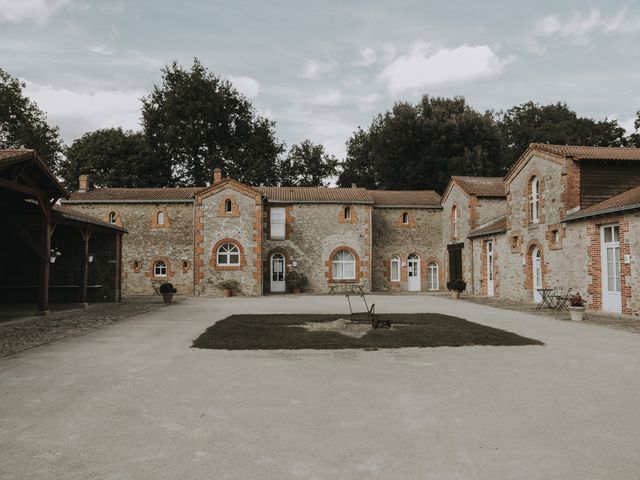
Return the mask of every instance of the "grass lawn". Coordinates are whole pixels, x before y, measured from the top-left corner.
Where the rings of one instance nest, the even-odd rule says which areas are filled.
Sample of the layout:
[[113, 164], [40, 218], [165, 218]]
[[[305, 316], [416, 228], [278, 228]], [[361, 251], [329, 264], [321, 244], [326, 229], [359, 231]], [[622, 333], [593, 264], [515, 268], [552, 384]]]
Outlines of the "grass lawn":
[[461, 318], [433, 313], [420, 313], [418, 314], [390, 314], [378, 315], [379, 318], [392, 320], [393, 328], [389, 330], [379, 329], [368, 329], [366, 325], [359, 324], [352, 327], [361, 329], [358, 337], [334, 330], [322, 330], [323, 327], [346, 316], [337, 314], [327, 315], [291, 314], [233, 315], [222, 320], [210, 327], [194, 341], [193, 347], [207, 349], [243, 350], [248, 349], [323, 349], [427, 347], [484, 345], [503, 346], [532, 345], [544, 345], [540, 341], [520, 336], [510, 332], [467, 321]]

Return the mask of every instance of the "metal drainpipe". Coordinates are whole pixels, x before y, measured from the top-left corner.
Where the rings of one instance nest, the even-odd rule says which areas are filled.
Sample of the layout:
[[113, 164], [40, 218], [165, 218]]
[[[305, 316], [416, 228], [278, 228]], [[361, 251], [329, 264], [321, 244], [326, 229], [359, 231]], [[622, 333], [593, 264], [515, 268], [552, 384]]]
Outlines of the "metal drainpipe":
[[193, 247], [192, 264], [192, 296], [196, 297], [195, 296], [196, 292], [196, 273], [195, 275], [196, 250], [196, 199], [194, 198], [192, 210], [192, 243]]

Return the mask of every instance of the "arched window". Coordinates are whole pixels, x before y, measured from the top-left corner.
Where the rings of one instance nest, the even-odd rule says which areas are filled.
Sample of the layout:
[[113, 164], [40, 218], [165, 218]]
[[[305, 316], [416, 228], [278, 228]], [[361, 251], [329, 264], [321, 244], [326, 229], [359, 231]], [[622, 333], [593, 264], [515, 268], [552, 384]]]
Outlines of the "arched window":
[[529, 215], [530, 223], [538, 224], [539, 220], [539, 182], [538, 178], [534, 176], [531, 180], [530, 183], [529, 208]]
[[217, 259], [217, 264], [223, 266], [240, 266], [240, 252], [239, 247], [231, 243], [223, 243], [218, 249], [216, 253]]
[[225, 213], [231, 213], [232, 211], [232, 202], [230, 199], [226, 199], [225, 202]]
[[355, 258], [353, 254], [346, 250], [339, 250], [334, 256], [332, 263], [332, 273], [334, 279], [356, 279], [355, 264]]
[[400, 280], [400, 273], [401, 261], [399, 256], [393, 256], [391, 260], [391, 262], [390, 281], [395, 282], [401, 281]]
[[167, 267], [165, 262], [163, 261], [156, 261], [154, 265], [154, 276], [157, 277], [166, 277], [167, 275]]
[[428, 267], [428, 279], [427, 277], [428, 282], [427, 286], [428, 290], [439, 290], [438, 271], [438, 267], [437, 263], [433, 262], [429, 262]]
[[459, 227], [458, 216], [459, 218], [458, 210], [456, 206], [453, 206], [451, 216], [452, 220], [453, 232], [453, 238], [458, 238], [459, 236]]
[[403, 212], [402, 217], [402, 223], [406, 225], [407, 224], [409, 223], [409, 216], [408, 212]]
[[344, 208], [344, 216], [345, 220], [351, 220], [351, 208], [348, 206]]
[[112, 212], [109, 213], [109, 223], [114, 224], [116, 223], [116, 213], [112, 211]]
[[161, 211], [157, 213], [157, 224], [160, 225], [164, 225], [164, 212]]

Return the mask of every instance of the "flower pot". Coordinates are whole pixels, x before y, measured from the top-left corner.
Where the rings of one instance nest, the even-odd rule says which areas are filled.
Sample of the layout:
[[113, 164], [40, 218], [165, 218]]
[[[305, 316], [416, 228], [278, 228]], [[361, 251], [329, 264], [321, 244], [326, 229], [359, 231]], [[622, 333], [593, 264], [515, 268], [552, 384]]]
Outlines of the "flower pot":
[[299, 294], [301, 293], [301, 289], [299, 288], [293, 287], [292, 289], [292, 293], [295, 294]]
[[224, 289], [224, 297], [231, 297], [232, 295], [232, 291], [228, 289]]
[[162, 293], [163, 299], [165, 304], [169, 304], [172, 303], [172, 300], [174, 293], [168, 292], [170, 293]]
[[584, 317], [584, 313], [586, 309], [585, 305], [581, 307], [576, 307], [570, 306], [569, 309], [570, 317], [572, 321], [582, 321]]
[[460, 295], [460, 292], [455, 290], [452, 290], [451, 293], [451, 298], [454, 299], [459, 299]]

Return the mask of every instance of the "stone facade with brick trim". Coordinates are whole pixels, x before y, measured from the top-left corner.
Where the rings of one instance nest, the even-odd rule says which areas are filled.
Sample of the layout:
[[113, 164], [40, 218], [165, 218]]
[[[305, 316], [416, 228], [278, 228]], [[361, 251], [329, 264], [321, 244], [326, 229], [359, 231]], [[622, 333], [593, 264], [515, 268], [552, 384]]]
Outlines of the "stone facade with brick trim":
[[[431, 261], [438, 266], [438, 290], [445, 289], [445, 272], [443, 261], [441, 238], [442, 218], [442, 210], [438, 208], [377, 208], [373, 208], [373, 249], [374, 253], [373, 274], [373, 291], [408, 291], [407, 261], [410, 254], [417, 254], [420, 258], [421, 290], [428, 291], [427, 277], [428, 273], [428, 265]], [[397, 255], [400, 259], [400, 281], [391, 281], [391, 259]], [[404, 213], [408, 214], [409, 220], [406, 224], [401, 221]]]
[[[193, 295], [193, 225], [194, 211], [192, 202], [173, 203], [100, 203], [74, 204], [74, 209], [101, 219], [108, 219], [110, 211], [116, 213], [117, 224], [127, 229], [128, 233], [123, 236], [122, 281], [122, 296], [150, 295], [157, 291], [160, 285], [167, 281], [172, 283], [181, 294]], [[167, 268], [167, 275], [163, 277], [154, 276], [154, 266], [157, 261], [164, 261]], [[158, 212], [164, 213], [164, 226], [157, 225]]]

